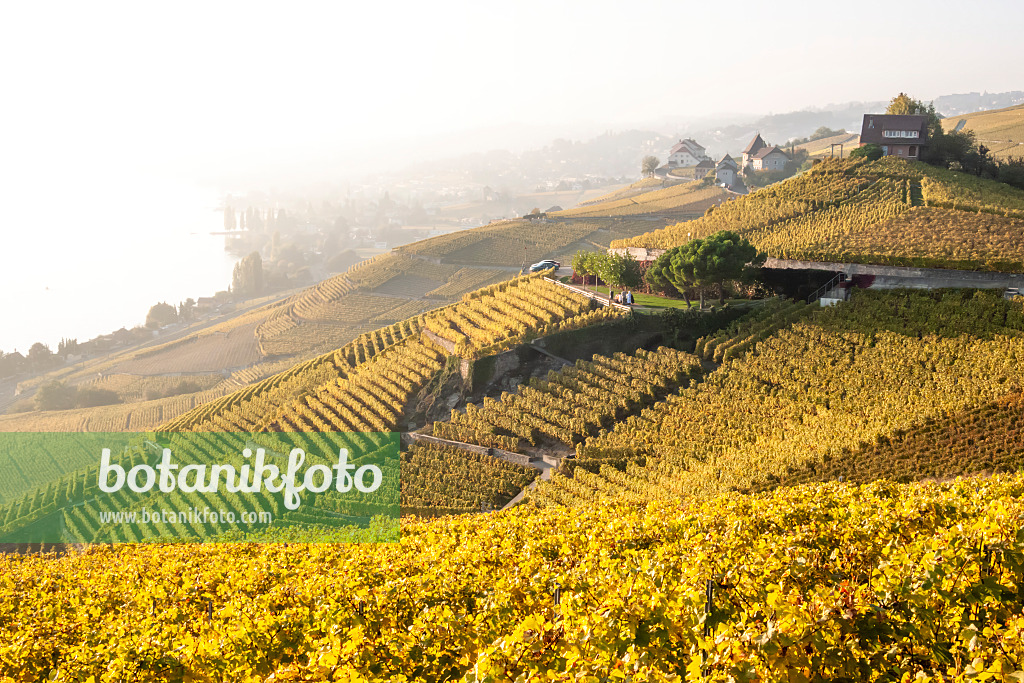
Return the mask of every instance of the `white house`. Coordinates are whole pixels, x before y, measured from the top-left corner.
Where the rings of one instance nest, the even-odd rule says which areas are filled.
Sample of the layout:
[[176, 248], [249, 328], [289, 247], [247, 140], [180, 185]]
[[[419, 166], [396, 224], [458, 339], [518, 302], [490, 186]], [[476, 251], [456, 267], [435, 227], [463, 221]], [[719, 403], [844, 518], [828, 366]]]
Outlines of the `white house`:
[[718, 163], [715, 168], [715, 174], [716, 182], [725, 184], [731, 187], [736, 181], [737, 175], [739, 168], [737, 163], [733, 160], [731, 156], [727, 154]]
[[671, 148], [668, 158], [668, 167], [685, 167], [696, 166], [702, 161], [708, 159], [705, 148], [692, 139], [679, 140], [681, 141]]

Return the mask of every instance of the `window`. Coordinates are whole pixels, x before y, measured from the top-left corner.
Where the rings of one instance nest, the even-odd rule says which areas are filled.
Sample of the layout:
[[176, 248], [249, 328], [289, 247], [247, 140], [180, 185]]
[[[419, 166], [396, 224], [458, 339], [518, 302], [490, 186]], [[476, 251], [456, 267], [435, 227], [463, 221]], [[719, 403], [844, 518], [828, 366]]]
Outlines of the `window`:
[[883, 145], [882, 147], [883, 155], [888, 155], [889, 153], [889, 149], [887, 145]]
[[909, 147], [909, 151], [908, 156], [911, 157], [916, 157], [917, 155], [917, 146], [913, 145]]
[[897, 131], [883, 130], [883, 137], [890, 138], [919, 138], [919, 131]]

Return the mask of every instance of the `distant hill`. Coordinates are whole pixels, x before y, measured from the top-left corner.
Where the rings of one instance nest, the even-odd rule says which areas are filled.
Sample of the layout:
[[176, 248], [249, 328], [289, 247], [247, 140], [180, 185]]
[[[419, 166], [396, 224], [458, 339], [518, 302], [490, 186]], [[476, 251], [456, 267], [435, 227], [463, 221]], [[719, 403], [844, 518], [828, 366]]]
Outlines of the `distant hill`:
[[[735, 154], [741, 152], [754, 134], [759, 133], [772, 144], [781, 144], [790, 139], [805, 137], [821, 126], [859, 134], [864, 113], [883, 113], [889, 101], [850, 102], [805, 110], [768, 115], [746, 121], [726, 120], [709, 125], [707, 121], [695, 124], [678, 124], [680, 135], [694, 137], [718, 159], [726, 153]], [[932, 100], [939, 114], [945, 117], [951, 117], [1024, 103], [1024, 91], [1011, 91], [1003, 93], [974, 93], [943, 95]]]
[[1024, 157], [1024, 103], [1002, 109], [983, 111], [963, 116], [946, 118], [943, 122], [943, 129], [948, 132], [959, 127], [975, 132], [977, 141], [989, 148], [991, 154], [996, 158], [1005, 159], [1009, 157]]
[[1010, 91], [1002, 93], [980, 93], [976, 92], [946, 95], [935, 98], [934, 103], [937, 111], [943, 116], [948, 118], [972, 113], [1001, 108], [1005, 108], [1024, 103], [1024, 91]]

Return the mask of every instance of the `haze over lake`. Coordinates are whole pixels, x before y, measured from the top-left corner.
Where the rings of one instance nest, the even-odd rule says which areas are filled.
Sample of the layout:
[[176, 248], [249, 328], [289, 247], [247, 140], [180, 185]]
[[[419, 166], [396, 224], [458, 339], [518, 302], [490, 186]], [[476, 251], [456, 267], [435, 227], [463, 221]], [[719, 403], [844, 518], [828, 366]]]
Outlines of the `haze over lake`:
[[26, 353], [33, 342], [42, 341], [55, 351], [61, 337], [82, 340], [143, 323], [150, 306], [162, 300], [175, 305], [189, 297], [209, 296], [229, 286], [235, 258], [223, 250], [224, 237], [209, 234], [224, 229], [218, 194], [163, 177], [106, 177], [82, 178], [72, 186], [62, 184], [47, 195], [12, 197], [14, 204], [7, 207], [8, 228], [4, 230], [5, 256], [0, 274], [0, 350]]

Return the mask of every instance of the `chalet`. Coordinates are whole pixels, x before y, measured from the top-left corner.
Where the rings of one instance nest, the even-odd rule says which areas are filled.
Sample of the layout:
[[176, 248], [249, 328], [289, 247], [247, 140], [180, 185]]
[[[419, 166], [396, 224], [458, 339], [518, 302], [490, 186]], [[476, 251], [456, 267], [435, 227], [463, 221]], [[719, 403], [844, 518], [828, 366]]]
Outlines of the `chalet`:
[[875, 144], [881, 147], [884, 155], [897, 156], [912, 160], [918, 160], [928, 145], [928, 118], [921, 115], [893, 115], [865, 114], [863, 119], [860, 146]]
[[718, 162], [715, 168], [715, 176], [716, 182], [724, 184], [731, 187], [736, 181], [739, 168], [736, 161], [728, 154]]
[[692, 139], [679, 140], [681, 141], [671, 148], [668, 158], [668, 167], [689, 167], [696, 166], [701, 162], [708, 159], [705, 148]]

